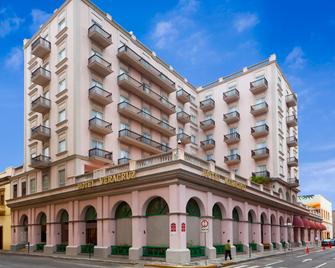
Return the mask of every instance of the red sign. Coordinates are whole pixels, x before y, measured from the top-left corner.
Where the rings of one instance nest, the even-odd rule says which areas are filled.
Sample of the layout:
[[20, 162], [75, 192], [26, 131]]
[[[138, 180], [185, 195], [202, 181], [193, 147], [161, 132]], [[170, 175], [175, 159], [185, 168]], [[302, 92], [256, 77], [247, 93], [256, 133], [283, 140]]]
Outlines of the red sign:
[[170, 226], [171, 232], [176, 232], [176, 223], [171, 223], [171, 228]]
[[187, 224], [183, 223], [181, 225], [181, 232], [186, 232], [186, 225]]
[[201, 231], [202, 232], [208, 232], [209, 224], [208, 220], [204, 219], [203, 220], [202, 219], [200, 223]]

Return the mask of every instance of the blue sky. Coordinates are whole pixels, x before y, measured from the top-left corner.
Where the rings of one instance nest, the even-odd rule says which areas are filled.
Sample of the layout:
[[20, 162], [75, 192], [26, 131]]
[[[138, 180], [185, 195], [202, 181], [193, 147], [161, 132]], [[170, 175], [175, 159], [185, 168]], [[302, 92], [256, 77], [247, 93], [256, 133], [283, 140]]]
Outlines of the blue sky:
[[[144, 43], [195, 85], [201, 85], [260, 61], [275, 53], [284, 72], [299, 97], [299, 111], [300, 175], [302, 186], [302, 193], [320, 193], [335, 202], [335, 38], [335, 2], [319, 0], [317, 4], [313, 1], [273, 1], [213, 0], [209, 1], [193, 0], [181, 0], [159, 1], [155, 0], [135, 1], [128, 0], [126, 6], [123, 1], [105, 0], [96, 0], [95, 3], [105, 11], [111, 14], [114, 19], [129, 31], [133, 31], [137, 38]], [[22, 40], [31, 36], [36, 30], [63, 1], [57, 0], [35, 0], [33, 1], [0, 1], [0, 8], [0, 120], [1, 124], [0, 139], [0, 169], [21, 164], [23, 157], [23, 65]]]

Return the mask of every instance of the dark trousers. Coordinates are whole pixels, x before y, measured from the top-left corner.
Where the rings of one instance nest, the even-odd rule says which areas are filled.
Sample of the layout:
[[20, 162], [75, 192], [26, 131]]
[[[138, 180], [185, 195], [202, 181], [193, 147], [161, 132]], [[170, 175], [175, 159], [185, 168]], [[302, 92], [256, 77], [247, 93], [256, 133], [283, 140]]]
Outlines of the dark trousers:
[[227, 260], [228, 255], [231, 261], [232, 260], [231, 251], [232, 250], [225, 250], [225, 260]]

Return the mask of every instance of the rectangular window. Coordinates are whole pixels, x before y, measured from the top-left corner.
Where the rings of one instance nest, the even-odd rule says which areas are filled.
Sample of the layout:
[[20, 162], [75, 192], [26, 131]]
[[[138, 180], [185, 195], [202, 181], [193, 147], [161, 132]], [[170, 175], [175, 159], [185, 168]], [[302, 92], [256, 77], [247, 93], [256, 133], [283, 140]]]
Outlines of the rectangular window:
[[104, 145], [102, 141], [97, 140], [93, 139], [92, 141], [91, 139], [91, 148], [103, 149], [104, 147]]
[[62, 110], [58, 112], [58, 122], [62, 122], [66, 120], [66, 111], [67, 110], [63, 109]]
[[17, 198], [17, 184], [14, 184], [13, 187], [13, 198]]
[[190, 119], [191, 117], [191, 122], [195, 124], [197, 124], [197, 116], [193, 114], [191, 114], [191, 115]]
[[66, 89], [66, 81], [67, 80], [63, 79], [62, 80], [58, 82], [58, 92], [61, 92]]
[[196, 136], [195, 135], [191, 135], [191, 143], [196, 144]]
[[129, 127], [129, 124], [127, 123], [121, 122], [120, 125], [120, 130], [127, 129], [128, 131]]
[[42, 189], [43, 191], [47, 191], [49, 188], [49, 176], [46, 174], [45, 173], [42, 177]]
[[129, 158], [129, 152], [125, 150], [121, 150], [120, 153], [120, 158]]
[[58, 152], [60, 153], [66, 151], [66, 141], [67, 140], [63, 139], [59, 141], [58, 144]]
[[34, 178], [30, 180], [30, 193], [32, 194], [36, 192], [36, 179]]
[[1, 191], [0, 194], [0, 206], [4, 206], [5, 204], [5, 200], [4, 191]]
[[208, 154], [207, 156], [206, 154], [206, 159], [207, 161], [214, 160], [214, 155], [212, 154]]
[[282, 174], [283, 176], [284, 172], [284, 164], [283, 160], [280, 159], [279, 161], [280, 165], [280, 174]]
[[64, 48], [62, 49], [58, 52], [58, 57], [57, 55], [58, 59], [58, 62], [62, 61], [66, 56], [66, 49]]
[[65, 18], [62, 18], [58, 23], [58, 30], [59, 32], [63, 30], [66, 26], [66, 23]]
[[65, 169], [61, 169], [63, 170], [59, 170], [58, 173], [58, 178], [59, 186], [64, 186], [65, 184]]
[[21, 184], [21, 196], [26, 196], [27, 192], [26, 185], [26, 181], [23, 181]]

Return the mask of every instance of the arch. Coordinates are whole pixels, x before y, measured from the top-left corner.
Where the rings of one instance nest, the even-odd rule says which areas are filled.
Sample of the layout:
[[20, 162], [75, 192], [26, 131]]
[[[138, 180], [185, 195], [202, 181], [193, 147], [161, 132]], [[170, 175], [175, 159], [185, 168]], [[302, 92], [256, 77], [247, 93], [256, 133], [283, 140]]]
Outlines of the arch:
[[261, 227], [261, 243], [263, 243], [264, 244], [266, 236], [266, 230], [265, 225], [268, 224], [268, 220], [267, 215], [263, 212], [262, 212], [260, 217]]
[[241, 219], [243, 219], [242, 211], [239, 206], [235, 206], [232, 211], [233, 229], [233, 244], [237, 244], [241, 240], [240, 237], [240, 223]]
[[97, 213], [95, 208], [91, 205], [85, 207], [83, 211], [84, 219], [85, 223], [86, 237], [86, 244], [90, 244], [97, 245]]
[[276, 233], [276, 228], [275, 226], [277, 225], [276, 218], [274, 214], [271, 214], [270, 219], [270, 223], [271, 227], [270, 225], [271, 235], [271, 242], [273, 243], [277, 241], [275, 241], [276, 237], [275, 239]]
[[222, 223], [223, 215], [220, 204], [219, 203], [215, 203], [212, 209], [212, 213], [213, 219], [212, 223], [213, 229], [213, 243], [214, 245], [218, 245], [222, 244]]
[[235, 206], [232, 211], [232, 217], [233, 221], [239, 221], [244, 218], [243, 217], [243, 216], [241, 208], [239, 206]]
[[199, 217], [201, 216], [201, 213], [200, 208], [197, 201], [193, 198], [191, 198], [187, 203], [186, 208], [186, 212], [188, 216], [192, 216]]
[[58, 233], [60, 233], [60, 238], [59, 242], [63, 245], [68, 245], [68, 231], [69, 215], [66, 209], [60, 209], [58, 213], [56, 218], [59, 225], [58, 226]]
[[271, 214], [270, 219], [271, 226], [272, 225], [276, 225], [276, 218], [274, 214]]
[[221, 209], [218, 203], [214, 204], [214, 205], [212, 209], [212, 215], [214, 219], [222, 220], [223, 218]]
[[164, 199], [160, 197], [156, 197], [150, 201], [146, 209], [146, 216], [153, 216], [164, 215], [168, 215], [169, 211], [169, 208], [167, 203]]
[[19, 243], [22, 244], [26, 244], [28, 241], [28, 216], [24, 214], [21, 217], [19, 222], [20, 226], [18, 227], [19, 239]]
[[249, 223], [253, 223], [256, 222], [256, 214], [253, 209], [250, 209], [248, 213], [248, 221]]
[[256, 230], [257, 226], [254, 224], [256, 221], [256, 214], [254, 210], [252, 209], [251, 208], [248, 212], [248, 230], [249, 244], [254, 242], [256, 239], [256, 235], [257, 231]]
[[187, 244], [189, 245], [196, 246], [200, 246], [200, 233], [199, 229], [200, 223], [201, 210], [199, 204], [200, 201], [196, 198], [192, 198], [188, 200], [186, 207], [186, 211], [187, 215], [186, 219], [187, 233], [186, 232], [187, 240]]
[[115, 209], [115, 245], [120, 246], [131, 246], [132, 244], [132, 212], [131, 208], [127, 202], [123, 201], [117, 203], [117, 205]]
[[128, 203], [124, 201], [121, 201], [116, 208], [115, 213], [115, 219], [128, 218], [132, 217], [132, 211]]
[[279, 224], [280, 226], [284, 226], [285, 223], [284, 218], [285, 217], [281, 216], [279, 218]]
[[40, 212], [37, 217], [36, 222], [39, 227], [40, 237], [40, 243], [46, 243], [47, 231], [46, 233], [47, 218], [46, 214], [44, 212]]
[[28, 226], [28, 216], [25, 214], [23, 214], [20, 219], [19, 224], [20, 225], [24, 226]]

